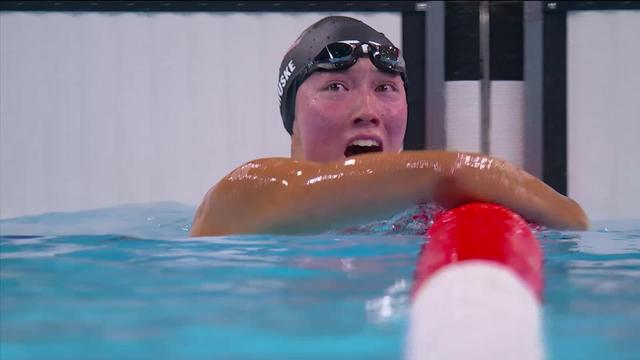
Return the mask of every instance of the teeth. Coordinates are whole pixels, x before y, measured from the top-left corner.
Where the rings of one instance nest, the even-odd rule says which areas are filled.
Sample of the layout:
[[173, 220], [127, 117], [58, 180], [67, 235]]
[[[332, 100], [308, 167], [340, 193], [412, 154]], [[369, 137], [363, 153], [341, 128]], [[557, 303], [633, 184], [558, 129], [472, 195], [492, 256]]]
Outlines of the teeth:
[[352, 145], [359, 146], [368, 146], [366, 147], [380, 146], [379, 142], [375, 140], [367, 139], [357, 139], [359, 140], [355, 140], [350, 143], [349, 146], [354, 146]]

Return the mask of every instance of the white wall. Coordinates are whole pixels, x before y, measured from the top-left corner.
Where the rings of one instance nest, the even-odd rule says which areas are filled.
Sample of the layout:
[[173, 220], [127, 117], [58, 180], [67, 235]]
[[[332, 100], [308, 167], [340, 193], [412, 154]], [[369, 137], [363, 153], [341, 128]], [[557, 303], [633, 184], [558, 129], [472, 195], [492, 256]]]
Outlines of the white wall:
[[582, 204], [592, 220], [603, 219], [640, 218], [640, 11], [586, 11], [569, 13], [567, 17], [567, 72], [568, 112], [567, 116], [568, 148], [568, 194]]
[[[69, 211], [141, 202], [170, 201], [198, 204], [204, 194], [218, 179], [243, 162], [259, 157], [289, 156], [289, 137], [282, 125], [277, 106], [276, 89], [277, 70], [284, 53], [300, 32], [328, 13], [285, 14], [139, 13], [5, 13], [0, 13], [0, 218], [55, 211]], [[383, 32], [397, 44], [401, 44], [401, 18], [399, 14], [346, 14], [360, 19]]]
[[480, 81], [474, 80], [467, 81], [449, 81], [445, 82], [445, 107], [444, 111], [445, 121], [446, 150], [451, 151], [481, 152], [481, 86]]
[[[492, 80], [490, 86], [489, 111], [490, 115], [489, 134], [489, 154], [508, 161], [516, 166], [525, 167], [525, 110], [524, 87], [523, 81]], [[446, 149], [450, 151], [482, 152], [481, 87], [481, 81], [471, 80], [469, 81], [446, 81], [445, 86], [445, 121]]]

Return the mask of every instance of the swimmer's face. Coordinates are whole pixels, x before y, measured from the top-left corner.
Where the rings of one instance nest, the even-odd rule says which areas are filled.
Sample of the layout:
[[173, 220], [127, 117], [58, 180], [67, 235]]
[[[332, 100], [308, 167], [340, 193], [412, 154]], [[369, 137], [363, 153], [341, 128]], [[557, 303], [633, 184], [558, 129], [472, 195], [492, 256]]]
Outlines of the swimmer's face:
[[295, 116], [292, 139], [292, 159], [319, 162], [327, 162], [342, 159], [362, 153], [379, 151], [390, 152], [398, 152], [402, 150], [402, 143], [407, 123], [407, 107], [405, 91], [400, 75], [385, 73], [376, 68], [368, 58], [361, 58], [352, 66], [345, 71], [315, 72], [299, 87], [296, 97]]

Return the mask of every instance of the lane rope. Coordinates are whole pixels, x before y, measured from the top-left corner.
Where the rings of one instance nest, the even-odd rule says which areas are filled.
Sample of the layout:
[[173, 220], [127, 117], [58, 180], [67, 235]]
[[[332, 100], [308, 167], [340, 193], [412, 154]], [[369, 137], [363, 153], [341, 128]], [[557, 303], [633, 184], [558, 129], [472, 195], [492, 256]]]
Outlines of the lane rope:
[[427, 233], [427, 240], [421, 250], [416, 269], [406, 353], [408, 359], [540, 359], [544, 357], [542, 343], [540, 306], [543, 288], [542, 261], [542, 251], [528, 224], [517, 214], [499, 205], [484, 203], [473, 203], [444, 212], [438, 216]]

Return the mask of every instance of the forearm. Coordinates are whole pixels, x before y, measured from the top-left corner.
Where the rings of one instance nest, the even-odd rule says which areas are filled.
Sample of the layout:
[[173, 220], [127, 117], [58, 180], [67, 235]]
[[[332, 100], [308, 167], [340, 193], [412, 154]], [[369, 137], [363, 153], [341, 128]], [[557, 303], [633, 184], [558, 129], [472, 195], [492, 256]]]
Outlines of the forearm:
[[194, 218], [191, 235], [196, 236], [236, 233], [299, 233], [324, 231], [389, 215], [418, 202], [420, 198], [429, 199], [425, 184], [433, 183], [427, 177], [418, 175], [426, 170], [409, 166], [398, 157], [407, 157], [407, 154], [372, 154], [337, 162], [323, 164], [293, 161], [289, 159], [266, 159], [256, 160], [241, 166], [212, 188], [205, 197]]
[[294, 186], [290, 187], [291, 197], [283, 197], [278, 209], [290, 209], [278, 217], [283, 220], [273, 229], [279, 232], [316, 231], [342, 227], [386, 217], [429, 198], [435, 183], [441, 176], [432, 167], [421, 169], [408, 167], [412, 156], [391, 153], [365, 155], [339, 162], [317, 165], [317, 168], [294, 180]]
[[451, 169], [453, 176], [440, 184], [434, 195], [434, 199], [446, 207], [452, 207], [472, 201], [483, 201], [497, 203], [512, 209], [530, 221], [556, 229], [585, 230], [589, 226], [587, 217], [583, 210], [575, 201], [558, 193], [546, 184], [525, 171], [502, 160], [477, 154], [458, 153]]
[[562, 229], [584, 229], [588, 225], [581, 208], [571, 200], [559, 194], [531, 175], [500, 160], [480, 155], [448, 152], [408, 151], [409, 152], [369, 154], [333, 163], [321, 164], [298, 162], [287, 159], [267, 159], [254, 161], [236, 170], [213, 189], [202, 204], [194, 221], [192, 236], [234, 233], [290, 233], [317, 232], [383, 217], [415, 204], [435, 200], [447, 208], [473, 201], [484, 201], [498, 203], [515, 210], [530, 220], [549, 226]]
[[[347, 225], [350, 221], [360, 221], [393, 214], [400, 210], [412, 205], [433, 200], [448, 208], [475, 201], [491, 202], [500, 204], [512, 209], [531, 221], [557, 229], [585, 230], [588, 226], [588, 220], [582, 208], [574, 201], [558, 193], [546, 184], [525, 171], [499, 159], [479, 154], [429, 151], [408, 151], [397, 154], [376, 154], [360, 157], [358, 162], [352, 165], [354, 170], [345, 174], [353, 182], [344, 184], [336, 183], [335, 189], [317, 192], [319, 198], [313, 203], [322, 203], [323, 197], [325, 202], [319, 210], [332, 208], [331, 204], [339, 204], [331, 210], [339, 217], [335, 222], [344, 219]], [[323, 195], [334, 192], [341, 195], [334, 199]], [[334, 165], [333, 173], [339, 173], [338, 169], [345, 167]]]

